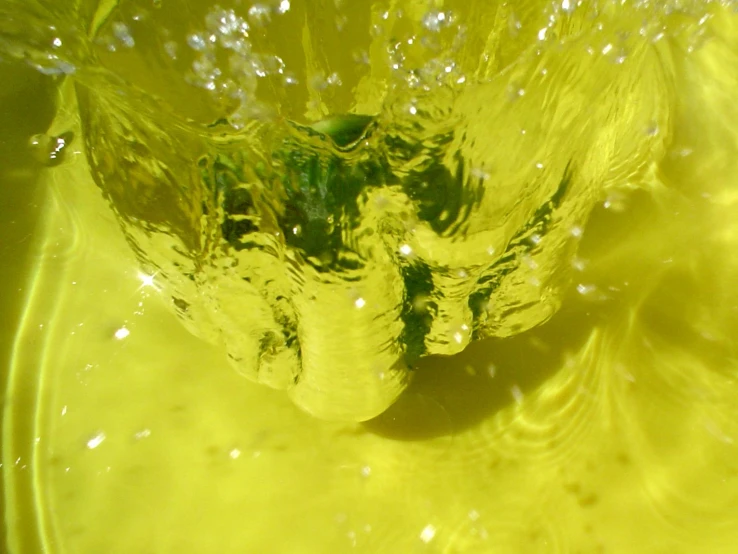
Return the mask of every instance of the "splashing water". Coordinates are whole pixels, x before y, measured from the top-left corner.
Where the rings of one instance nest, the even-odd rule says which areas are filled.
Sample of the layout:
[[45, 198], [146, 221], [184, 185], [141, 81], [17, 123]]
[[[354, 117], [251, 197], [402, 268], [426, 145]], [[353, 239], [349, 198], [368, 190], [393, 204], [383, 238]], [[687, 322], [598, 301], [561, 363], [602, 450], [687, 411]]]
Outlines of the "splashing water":
[[[189, 4], [186, 10], [129, 0], [94, 18], [89, 42], [69, 25], [39, 26], [28, 41], [4, 39], [3, 50], [24, 58], [43, 72], [74, 76], [86, 150], [93, 177], [110, 202], [147, 273], [157, 275], [178, 314], [196, 334], [224, 343], [233, 364], [252, 380], [286, 391], [301, 408], [324, 419], [367, 420], [385, 411], [410, 382], [413, 366], [423, 355], [460, 353], [473, 339], [516, 335], [549, 319], [558, 309], [583, 227], [593, 206], [632, 188], [658, 189], [657, 167], [670, 145], [675, 50], [697, 48], [710, 32], [708, 7], [700, 2], [600, 2], [524, 3], [514, 12], [507, 3], [455, 2], [438, 9], [413, 2], [387, 9], [370, 5], [352, 18], [342, 18], [340, 2], [331, 16], [315, 18], [316, 4], [292, 2]], [[336, 49], [334, 60], [324, 54], [341, 33], [357, 32], [357, 50]], [[301, 50], [286, 46], [283, 37], [301, 38]], [[333, 65], [354, 67], [354, 74], [335, 71]]]

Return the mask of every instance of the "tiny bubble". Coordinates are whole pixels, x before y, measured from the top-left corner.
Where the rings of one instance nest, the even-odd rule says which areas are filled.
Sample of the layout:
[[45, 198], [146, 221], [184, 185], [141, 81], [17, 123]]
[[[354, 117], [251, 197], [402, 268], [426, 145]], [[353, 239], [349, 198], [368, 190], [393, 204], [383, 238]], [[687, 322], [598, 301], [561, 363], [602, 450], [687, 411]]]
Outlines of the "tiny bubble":
[[517, 404], [521, 404], [523, 400], [523, 393], [519, 386], [518, 385], [514, 385], [510, 388], [510, 392], [514, 400]]
[[248, 16], [252, 23], [263, 26], [269, 23], [271, 14], [269, 6], [262, 4], [254, 4], [248, 11]]
[[163, 46], [165, 52], [169, 58], [173, 59], [177, 59], [177, 54], [178, 44], [173, 41], [167, 41]]
[[151, 433], [150, 429], [147, 428], [137, 432], [133, 435], [136, 440], [139, 440], [150, 437]]
[[427, 524], [423, 529], [420, 534], [420, 540], [426, 544], [431, 542], [434, 538], [436, 534], [436, 528], [431, 524]]
[[125, 24], [120, 22], [113, 23], [113, 33], [118, 40], [127, 48], [131, 48], [135, 46], [135, 42], [128, 28]]
[[206, 42], [202, 35], [198, 34], [192, 34], [187, 37], [187, 42], [190, 47], [196, 51], [200, 51], [204, 50], [206, 46]]
[[88, 440], [86, 444], [89, 449], [95, 449], [106, 439], [106, 435], [102, 432], [100, 432]]
[[580, 271], [584, 271], [586, 267], [586, 261], [580, 258], [576, 257], [572, 260], [572, 266], [575, 270]]
[[596, 287], [593, 285], [589, 285], [581, 284], [582, 283], [578, 284], [576, 288], [578, 293], [584, 295], [588, 295], [595, 291]]

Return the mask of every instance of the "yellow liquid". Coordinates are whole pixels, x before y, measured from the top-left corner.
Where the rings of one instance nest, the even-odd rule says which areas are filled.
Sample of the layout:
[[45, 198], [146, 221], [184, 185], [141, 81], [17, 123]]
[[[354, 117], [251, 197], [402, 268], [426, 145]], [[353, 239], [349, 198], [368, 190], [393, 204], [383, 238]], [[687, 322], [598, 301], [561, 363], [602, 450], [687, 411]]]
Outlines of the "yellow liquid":
[[[668, 113], [659, 128], [634, 131], [646, 143], [663, 141], [664, 150], [647, 175], [627, 175], [639, 190], [602, 190], [581, 239], [557, 314], [544, 324], [515, 336], [473, 342], [461, 355], [421, 359], [412, 383], [383, 415], [365, 423], [332, 423], [312, 418], [294, 406], [285, 394], [247, 381], [230, 368], [221, 347], [207, 345], [189, 335], [171, 313], [163, 283], [143, 277], [118, 224], [89, 175], [80, 142], [70, 144], [64, 163], [48, 171], [39, 261], [17, 338], [8, 398], [4, 417], [3, 458], [11, 551], [88, 553], [333, 552], [733, 552], [738, 544], [738, 450], [737, 365], [738, 293], [733, 285], [738, 274], [736, 211], [736, 110], [733, 105], [738, 54], [736, 16], [717, 7], [709, 27], [714, 37], [701, 45], [689, 31], [672, 39], [673, 98], [657, 97], [653, 114]], [[279, 106], [283, 116], [312, 122], [337, 111], [378, 112], [369, 92], [355, 106], [345, 88], [329, 99], [307, 86], [304, 98], [288, 95]], [[513, 45], [495, 50], [497, 66], [477, 63], [484, 46], [473, 40], [464, 71], [495, 72], [520, 54]], [[192, 97], [190, 117], [211, 117], [208, 97], [182, 93], [167, 99], [171, 106]], [[523, 32], [539, 31], [543, 7], [527, 2], [519, 15]], [[491, 10], [471, 13], [493, 29], [517, 19]], [[50, 133], [55, 136], [73, 127], [77, 112], [70, 102]], [[584, 50], [573, 66], [587, 66], [587, 56], [607, 56], [608, 33], [594, 55]], [[362, 9], [345, 7], [346, 20], [360, 25], [370, 19]], [[543, 87], [526, 89], [521, 99], [546, 92]], [[335, 67], [348, 84], [347, 60]], [[533, 122], [539, 114], [523, 111], [521, 116]], [[308, 3], [313, 12], [328, 6]], [[334, 18], [319, 19], [332, 29]], [[613, 122], [626, 116], [614, 109]], [[154, 78], [139, 68], [140, 79]]]

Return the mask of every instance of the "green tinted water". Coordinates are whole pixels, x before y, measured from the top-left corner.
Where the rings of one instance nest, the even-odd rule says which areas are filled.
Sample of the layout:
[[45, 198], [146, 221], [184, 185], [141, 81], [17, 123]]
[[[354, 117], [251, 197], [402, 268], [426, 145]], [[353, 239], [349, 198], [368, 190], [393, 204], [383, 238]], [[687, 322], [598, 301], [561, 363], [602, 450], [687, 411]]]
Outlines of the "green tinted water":
[[[580, 248], [563, 258], [571, 277], [563, 280], [559, 311], [543, 325], [515, 336], [474, 342], [454, 358], [427, 357], [418, 362], [413, 381], [385, 413], [365, 423], [323, 422], [297, 409], [284, 394], [248, 382], [230, 368], [224, 351], [187, 335], [170, 311], [172, 283], [138, 262], [89, 173], [76, 112], [69, 95], [49, 137], [73, 133], [62, 163], [43, 175], [45, 198], [38, 261], [18, 333], [6, 407], [3, 455], [12, 543], [18, 552], [97, 552], [682, 552], [734, 552], [738, 539], [734, 525], [738, 487], [736, 388], [737, 295], [735, 141], [736, 16], [720, 11], [709, 22], [713, 40], [703, 44], [672, 36], [659, 62], [589, 65], [586, 47], [567, 64], [596, 71], [573, 83], [612, 82], [606, 104], [561, 112], [560, 128], [577, 129], [579, 140], [557, 135], [544, 156], [525, 160], [548, 166], [563, 152], [581, 156], [580, 166], [596, 175], [616, 175], [619, 186], [594, 197], [589, 224], [570, 229]], [[497, 121], [501, 138], [518, 135], [521, 120], [534, 125], [549, 95], [562, 94], [559, 106], [571, 106], [582, 90], [562, 78], [556, 87], [526, 85], [513, 106], [492, 118], [476, 107], [466, 125]], [[310, 122], [349, 107], [349, 97], [323, 98], [322, 85], [283, 100], [284, 115]], [[513, 140], [478, 141], [474, 143], [504, 167], [515, 168], [522, 146]], [[129, 184], [121, 176], [117, 209], [129, 234], [140, 231], [124, 216], [148, 206], [142, 197], [122, 203], [126, 189], [146, 182], [136, 168]], [[468, 253], [455, 241], [443, 248], [428, 239], [412, 245], [414, 252], [426, 246], [447, 265]], [[592, 147], [583, 131], [599, 114], [614, 125]], [[240, 305], [216, 271], [208, 270], [210, 294]], [[206, 93], [202, 105], [178, 106], [176, 90], [166, 103], [207, 119], [214, 108]], [[618, 126], [641, 110], [665, 121], [638, 129]], [[98, 151], [121, 175], [128, 154], [123, 147]], [[657, 98], [637, 93], [660, 82], [659, 67], [674, 85]], [[136, 237], [146, 254], [170, 247], [142, 233]], [[343, 330], [317, 338], [353, 352]], [[493, 16], [489, 28], [516, 21], [504, 9]], [[495, 54], [500, 65], [521, 53], [501, 46]], [[531, 9], [517, 17], [531, 27], [544, 12]], [[204, 19], [208, 7], [192, 5], [203, 14], [182, 13], [181, 18]], [[143, 88], [152, 75], [138, 68]], [[476, 73], [497, 71], [491, 61]], [[347, 21], [365, 22], [358, 10]], [[642, 100], [635, 109], [626, 92]], [[366, 290], [381, 292], [382, 280]], [[333, 29], [334, 18], [318, 20]]]

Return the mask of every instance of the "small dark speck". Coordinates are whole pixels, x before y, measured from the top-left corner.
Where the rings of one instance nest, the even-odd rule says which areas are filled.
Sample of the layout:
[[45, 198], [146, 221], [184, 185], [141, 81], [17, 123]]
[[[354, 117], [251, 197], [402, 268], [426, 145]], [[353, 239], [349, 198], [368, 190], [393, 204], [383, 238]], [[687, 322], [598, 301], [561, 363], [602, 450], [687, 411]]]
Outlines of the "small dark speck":
[[587, 493], [589, 494], [580, 495], [578, 499], [579, 505], [584, 508], [592, 507], [600, 501], [599, 496], [595, 493]]
[[629, 457], [626, 453], [623, 452], [618, 454], [616, 458], [619, 463], [624, 466], [627, 466], [631, 464], [631, 461]]

